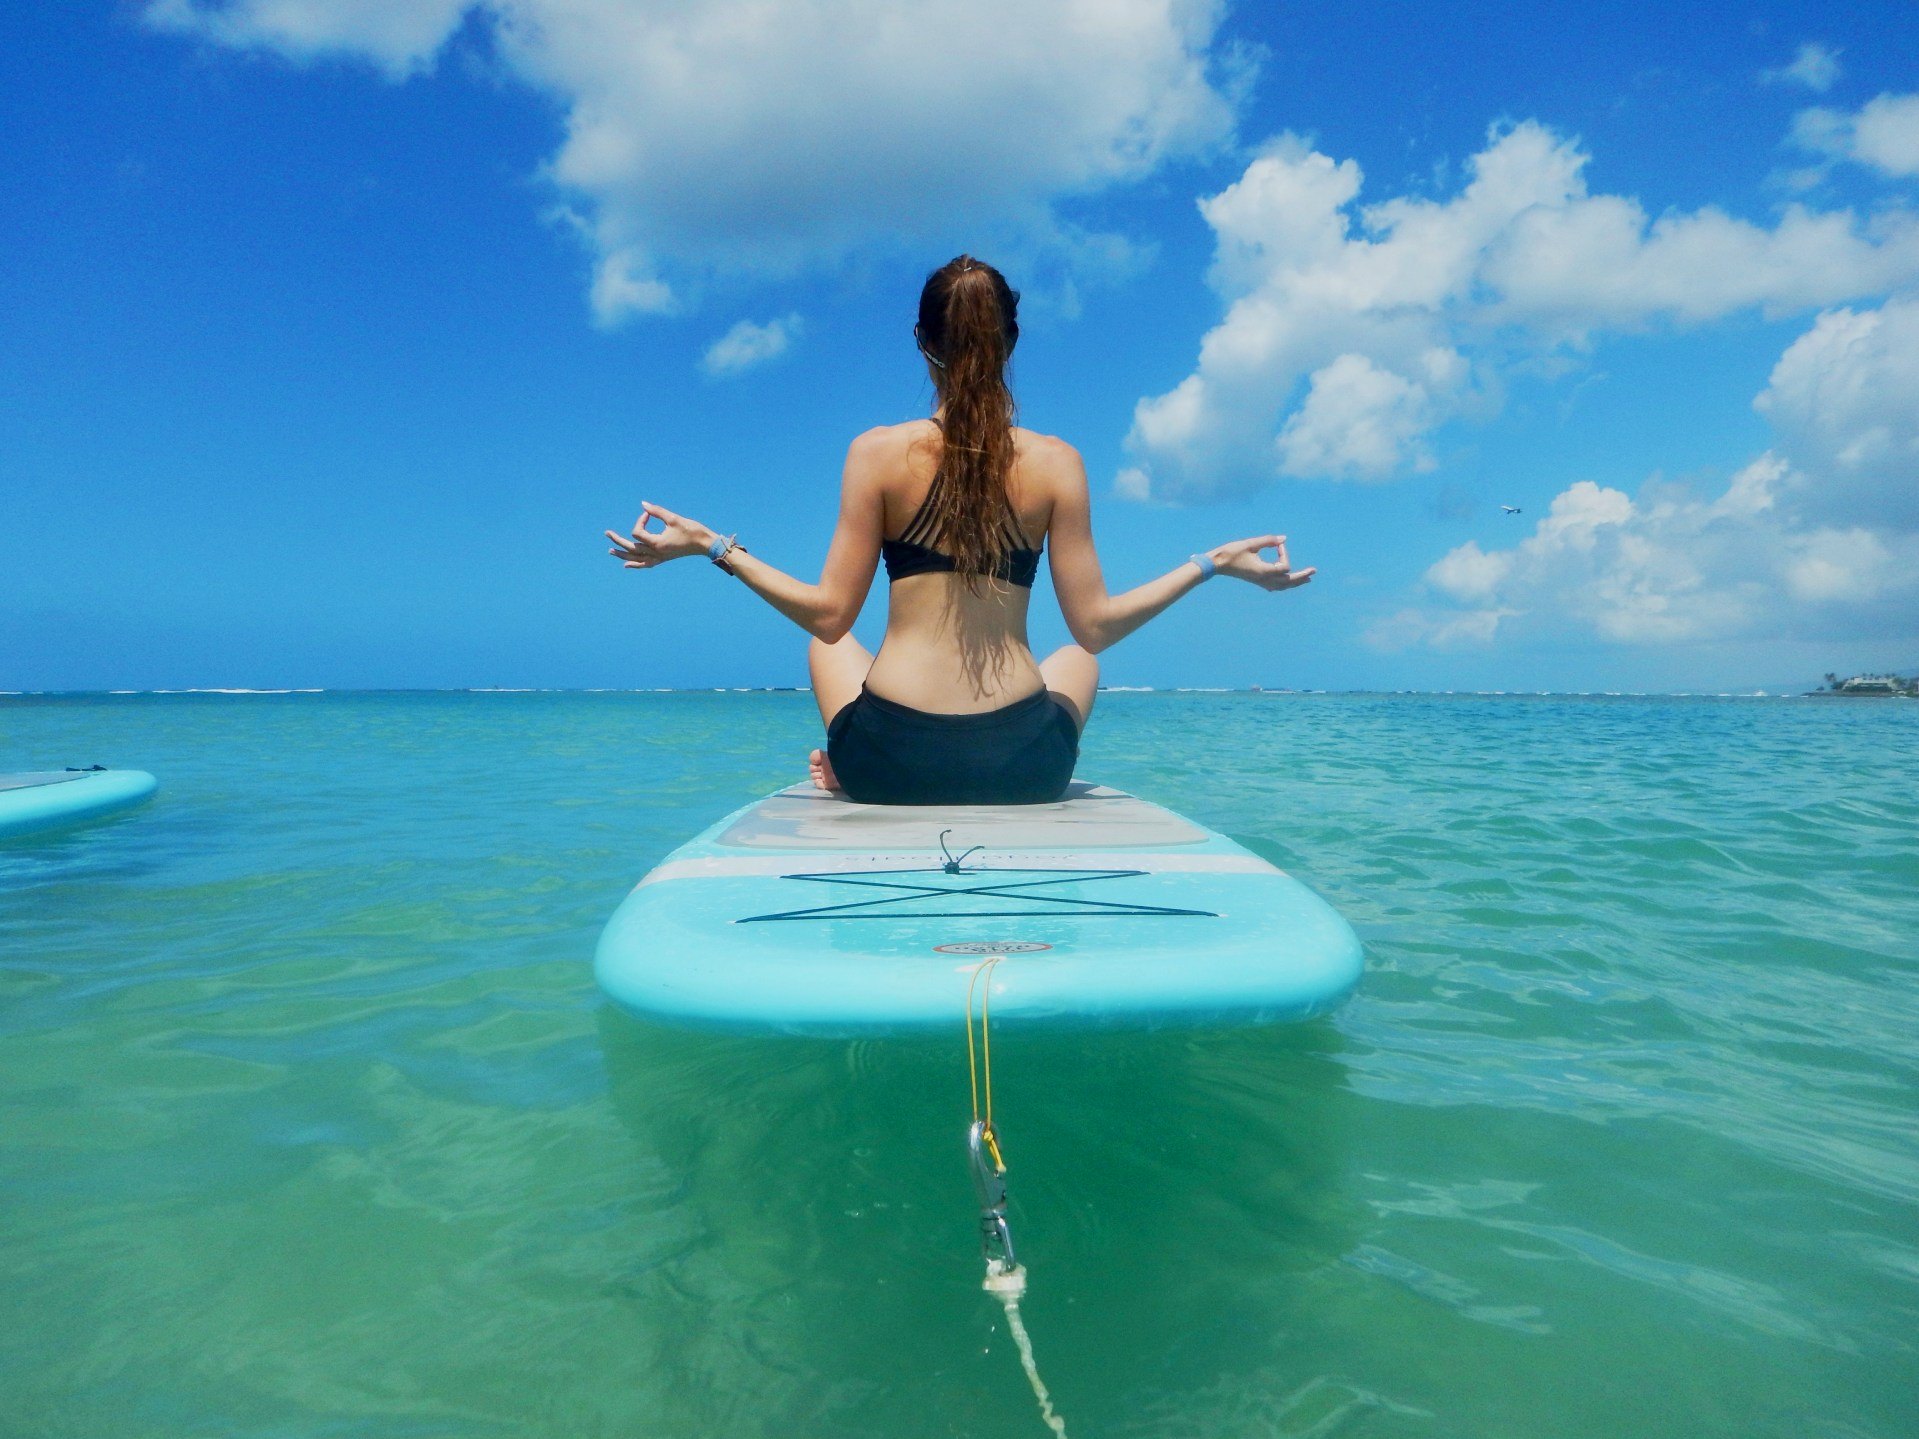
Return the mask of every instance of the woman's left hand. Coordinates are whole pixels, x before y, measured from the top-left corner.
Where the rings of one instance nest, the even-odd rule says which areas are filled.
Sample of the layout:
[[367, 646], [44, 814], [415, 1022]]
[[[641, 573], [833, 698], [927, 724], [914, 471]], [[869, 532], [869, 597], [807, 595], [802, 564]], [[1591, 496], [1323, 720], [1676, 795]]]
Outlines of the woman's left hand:
[[[1285, 535], [1267, 535], [1230, 542], [1211, 551], [1218, 573], [1250, 582], [1269, 592], [1283, 591], [1309, 583], [1317, 568], [1293, 569], [1288, 555]], [[1264, 559], [1262, 552], [1270, 549], [1277, 552], [1274, 560]]]
[[[613, 545], [609, 553], [623, 561], [624, 568], [648, 569], [670, 560], [706, 554], [718, 535], [710, 528], [649, 502], [642, 505], [642, 511], [629, 537], [610, 530], [604, 532]], [[648, 520], [657, 520], [662, 528], [657, 531], [647, 531]]]

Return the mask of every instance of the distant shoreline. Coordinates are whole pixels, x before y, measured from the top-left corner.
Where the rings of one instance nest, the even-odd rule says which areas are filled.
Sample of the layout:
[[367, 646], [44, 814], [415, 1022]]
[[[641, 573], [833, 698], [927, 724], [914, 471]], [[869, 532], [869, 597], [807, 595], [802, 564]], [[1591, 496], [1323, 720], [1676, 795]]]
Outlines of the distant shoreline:
[[[310, 687], [288, 688], [190, 687], [150, 689], [0, 690], [0, 699], [82, 699], [180, 697], [249, 699], [323, 696], [426, 695], [633, 695], [708, 696], [718, 694], [811, 694], [808, 686], [611, 687], [488, 687]], [[1343, 697], [1501, 698], [1506, 699], [1657, 699], [1774, 700], [1904, 698], [1913, 696], [1861, 695], [1830, 691], [1764, 690], [1635, 691], [1343, 689], [1103, 685], [1098, 692], [1109, 695], [1222, 695], [1288, 698]]]

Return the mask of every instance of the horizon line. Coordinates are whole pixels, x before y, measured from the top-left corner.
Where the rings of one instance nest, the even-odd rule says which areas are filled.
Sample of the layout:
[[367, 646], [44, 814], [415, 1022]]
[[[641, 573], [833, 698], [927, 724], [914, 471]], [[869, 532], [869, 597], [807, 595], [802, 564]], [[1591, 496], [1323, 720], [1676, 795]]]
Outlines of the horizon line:
[[[717, 686], [315, 686], [293, 687], [196, 686], [96, 689], [0, 689], [0, 699], [20, 698], [197, 696], [270, 697], [326, 695], [483, 694], [621, 694], [625, 695], [812, 694], [811, 686], [771, 685]], [[1624, 690], [1352, 688], [1321, 688], [1297, 686], [1199, 686], [1101, 685], [1098, 694], [1214, 694], [1312, 696], [1544, 697], [1587, 698], [1804, 698], [1837, 692], [1760, 687], [1704, 690]]]

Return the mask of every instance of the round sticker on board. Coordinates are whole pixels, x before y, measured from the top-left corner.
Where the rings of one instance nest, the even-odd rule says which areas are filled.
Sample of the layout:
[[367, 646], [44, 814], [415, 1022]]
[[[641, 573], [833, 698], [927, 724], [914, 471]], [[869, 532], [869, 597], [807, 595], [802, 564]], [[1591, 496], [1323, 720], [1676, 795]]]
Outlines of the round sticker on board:
[[935, 946], [935, 952], [946, 954], [977, 955], [994, 955], [1028, 953], [1049, 950], [1052, 946], [1048, 943], [1020, 941], [970, 941], [945, 944]]

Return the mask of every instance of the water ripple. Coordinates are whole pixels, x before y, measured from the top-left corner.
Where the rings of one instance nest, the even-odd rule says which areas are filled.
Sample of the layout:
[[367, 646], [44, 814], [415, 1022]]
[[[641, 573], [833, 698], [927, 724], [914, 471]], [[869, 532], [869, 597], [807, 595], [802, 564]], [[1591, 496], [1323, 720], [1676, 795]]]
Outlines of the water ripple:
[[[844, 1043], [731, 1039], [650, 1029], [601, 1003], [587, 969], [596, 928], [643, 869], [722, 810], [793, 778], [817, 724], [805, 695], [394, 695], [7, 701], [0, 719], [17, 755], [111, 754], [163, 776], [156, 805], [123, 822], [0, 851], [0, 1377], [18, 1433], [179, 1435], [1018, 1434], [1037, 1425], [997, 1307], [982, 1293], [960, 1137], [967, 1114], [963, 1045], [952, 1036]], [[1109, 695], [1087, 740], [1084, 772], [1173, 804], [1301, 876], [1350, 916], [1368, 947], [1368, 980], [1330, 1021], [1281, 1032], [1005, 1036], [994, 1049], [1017, 1227], [1034, 1285], [1024, 1309], [1048, 1383], [1076, 1432], [1147, 1435], [1901, 1436], [1919, 1375], [1918, 1127], [1919, 706], [1626, 699]]]

